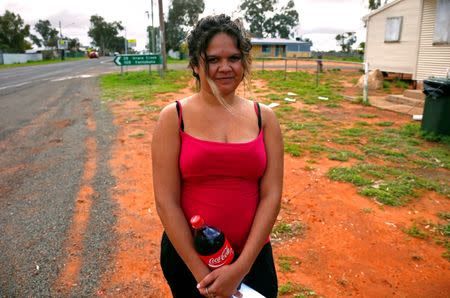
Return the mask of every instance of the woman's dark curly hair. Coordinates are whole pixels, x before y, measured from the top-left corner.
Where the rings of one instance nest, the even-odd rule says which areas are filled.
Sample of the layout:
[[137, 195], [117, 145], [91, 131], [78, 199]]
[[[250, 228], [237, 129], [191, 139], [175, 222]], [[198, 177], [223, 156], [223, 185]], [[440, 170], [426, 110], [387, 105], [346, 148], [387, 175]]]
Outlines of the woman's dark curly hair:
[[210, 41], [217, 33], [226, 33], [235, 40], [236, 46], [240, 51], [242, 56], [242, 63], [244, 71], [244, 78], [249, 78], [250, 72], [251, 58], [250, 51], [252, 47], [249, 37], [248, 37], [244, 28], [239, 20], [232, 21], [230, 17], [223, 14], [219, 15], [213, 16], [208, 16], [201, 19], [190, 33], [187, 39], [190, 60], [189, 64], [193, 71], [193, 76], [199, 81], [199, 75], [194, 71], [194, 67], [199, 67], [201, 58], [203, 60], [205, 67], [208, 71], [208, 65], [205, 60], [206, 56], [206, 51]]

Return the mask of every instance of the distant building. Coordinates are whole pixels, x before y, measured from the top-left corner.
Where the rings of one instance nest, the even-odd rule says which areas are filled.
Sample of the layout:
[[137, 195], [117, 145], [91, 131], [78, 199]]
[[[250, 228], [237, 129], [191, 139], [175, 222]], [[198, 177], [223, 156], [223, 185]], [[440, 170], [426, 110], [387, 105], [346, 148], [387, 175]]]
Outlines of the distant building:
[[395, 0], [370, 13], [363, 18], [366, 24], [367, 30], [365, 49], [365, 59], [369, 64], [369, 69], [379, 69], [384, 72], [392, 72], [412, 75], [413, 80], [422, 81], [431, 76], [445, 77], [450, 67], [450, 0]]
[[252, 48], [252, 54], [254, 58], [263, 57], [276, 57], [281, 58], [304, 57], [311, 57], [311, 44], [307, 42], [293, 40], [280, 38], [251, 38]]

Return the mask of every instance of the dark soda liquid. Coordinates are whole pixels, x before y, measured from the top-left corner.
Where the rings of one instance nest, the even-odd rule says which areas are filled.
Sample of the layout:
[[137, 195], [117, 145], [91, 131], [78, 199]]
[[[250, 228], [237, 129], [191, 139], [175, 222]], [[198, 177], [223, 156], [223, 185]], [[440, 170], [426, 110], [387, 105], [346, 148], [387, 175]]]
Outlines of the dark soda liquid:
[[215, 253], [220, 249], [221, 249], [225, 242], [225, 238], [224, 234], [219, 231], [221, 230], [211, 228], [207, 226], [194, 231], [194, 246], [199, 255], [207, 256], [211, 255]]

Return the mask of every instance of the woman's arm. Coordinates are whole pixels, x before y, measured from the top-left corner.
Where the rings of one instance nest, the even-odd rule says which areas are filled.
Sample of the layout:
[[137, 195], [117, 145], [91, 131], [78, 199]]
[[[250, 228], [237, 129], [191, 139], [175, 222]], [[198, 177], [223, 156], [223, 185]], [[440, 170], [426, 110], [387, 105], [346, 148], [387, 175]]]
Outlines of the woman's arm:
[[161, 220], [167, 235], [177, 252], [198, 281], [202, 280], [210, 271], [197, 255], [193, 246], [192, 235], [190, 229], [180, 205], [180, 186], [181, 188], [179, 165], [180, 140], [177, 114], [175, 104], [166, 107], [162, 110], [153, 135], [152, 142], [152, 158], [153, 180], [154, 192], [157, 212]]
[[240, 282], [250, 270], [270, 234], [279, 211], [282, 192], [283, 178], [284, 146], [280, 126], [274, 112], [268, 107], [261, 105], [264, 133], [264, 139], [267, 158], [267, 164], [265, 172], [260, 182], [260, 200], [249, 235], [243, 250], [238, 259], [232, 264], [215, 270], [206, 276], [199, 284], [201, 293], [206, 294], [205, 288], [210, 285], [210, 292], [219, 293], [226, 296], [232, 291], [231, 287], [236, 283]]
[[249, 235], [243, 250], [236, 264], [248, 273], [270, 234], [279, 212], [282, 193], [284, 164], [284, 149], [283, 140], [279, 123], [273, 111], [265, 105], [261, 105], [264, 133], [264, 139], [267, 158], [267, 164], [265, 172], [260, 182], [260, 200]]

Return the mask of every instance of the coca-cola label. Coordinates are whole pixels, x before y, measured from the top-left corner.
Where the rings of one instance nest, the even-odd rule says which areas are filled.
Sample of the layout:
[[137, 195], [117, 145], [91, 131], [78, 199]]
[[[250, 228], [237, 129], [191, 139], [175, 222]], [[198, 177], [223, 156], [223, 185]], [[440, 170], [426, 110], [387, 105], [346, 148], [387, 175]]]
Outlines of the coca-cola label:
[[211, 269], [213, 270], [220, 267], [231, 263], [234, 257], [234, 252], [231, 246], [228, 241], [228, 240], [225, 239], [224, 245], [214, 254], [208, 256], [204, 256], [200, 255], [200, 257], [205, 264]]

